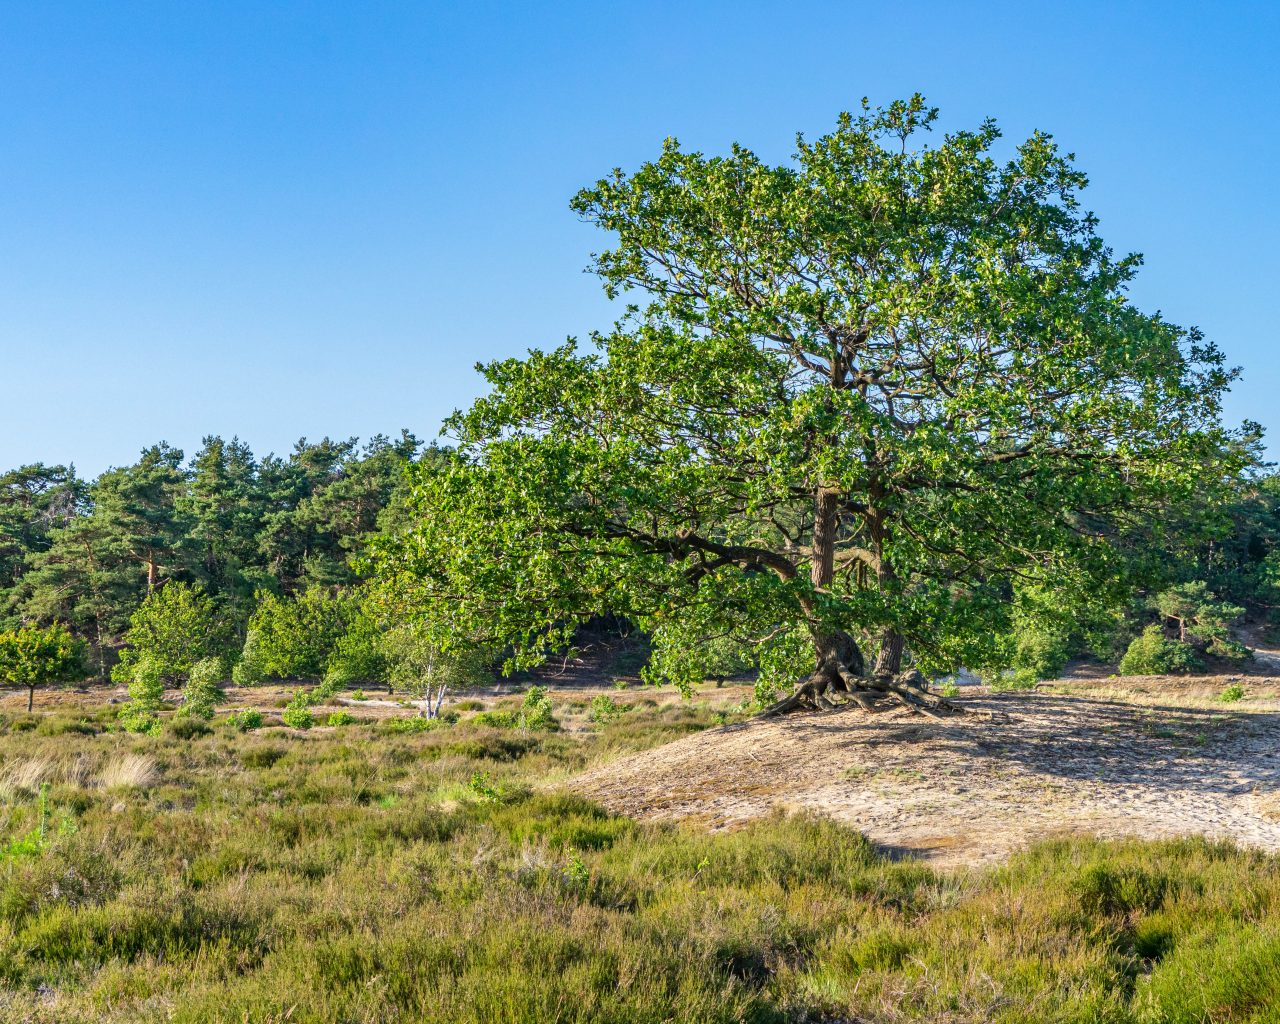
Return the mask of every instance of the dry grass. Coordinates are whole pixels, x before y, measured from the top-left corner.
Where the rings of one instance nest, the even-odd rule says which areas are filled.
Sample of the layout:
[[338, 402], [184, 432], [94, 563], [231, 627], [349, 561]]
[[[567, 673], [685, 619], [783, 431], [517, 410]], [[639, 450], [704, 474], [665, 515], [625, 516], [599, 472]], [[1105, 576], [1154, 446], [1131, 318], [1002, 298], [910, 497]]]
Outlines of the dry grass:
[[156, 760], [148, 755], [132, 753], [107, 761], [97, 773], [97, 782], [103, 789], [147, 789], [159, 782], [160, 774]]
[[59, 773], [58, 759], [50, 755], [42, 754], [37, 756], [15, 759], [6, 763], [0, 773], [0, 798], [9, 799], [27, 793], [35, 792], [43, 783], [53, 781]]

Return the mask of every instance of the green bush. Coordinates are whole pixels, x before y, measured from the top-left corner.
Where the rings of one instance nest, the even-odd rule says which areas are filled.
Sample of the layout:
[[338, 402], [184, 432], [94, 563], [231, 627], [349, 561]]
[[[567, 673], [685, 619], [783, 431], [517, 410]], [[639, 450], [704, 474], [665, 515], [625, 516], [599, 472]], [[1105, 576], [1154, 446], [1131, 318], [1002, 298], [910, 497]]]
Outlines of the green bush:
[[524, 696], [518, 721], [520, 728], [531, 730], [555, 730], [559, 728], [559, 724], [553, 716], [553, 707], [546, 686], [531, 686]]
[[352, 724], [356, 722], [356, 717], [346, 710], [339, 710], [330, 714], [327, 719], [328, 726], [344, 726]]
[[517, 714], [509, 710], [501, 709], [483, 711], [471, 717], [468, 721], [472, 725], [500, 728], [515, 728], [519, 721]]
[[189, 740], [210, 734], [212, 730], [205, 719], [195, 716], [188, 716], [184, 717], [176, 716], [169, 722], [169, 731], [176, 737], [183, 740]]
[[391, 734], [415, 734], [429, 732], [445, 726], [450, 723], [441, 719], [430, 719], [419, 716], [382, 719], [377, 726], [379, 732]]
[[1245, 695], [1245, 690], [1243, 686], [1239, 684], [1232, 684], [1223, 689], [1218, 698], [1224, 702], [1237, 702], [1243, 699]]
[[207, 721], [213, 718], [216, 704], [225, 700], [226, 695], [221, 685], [227, 674], [225, 664], [221, 658], [204, 658], [192, 668], [184, 693], [184, 703], [177, 715], [184, 718], [195, 718]]
[[1038, 681], [1038, 677], [1035, 671], [1027, 668], [1018, 668], [1010, 670], [1003, 670], [992, 673], [985, 679], [991, 691], [996, 693], [1026, 691], [1034, 690]]
[[1198, 667], [1199, 663], [1194, 649], [1188, 644], [1166, 637], [1161, 626], [1157, 624], [1151, 624], [1130, 644], [1119, 665], [1120, 673], [1126, 675], [1159, 675], [1186, 672]]
[[122, 709], [117, 720], [119, 726], [129, 732], [142, 733], [154, 733], [161, 727], [156, 713], [163, 707], [164, 679], [160, 666], [151, 660], [143, 658], [131, 666], [128, 690], [129, 700]]
[[606, 694], [599, 694], [593, 698], [589, 713], [589, 719], [599, 724], [606, 724], [625, 712], [628, 708], [619, 705], [612, 697]]
[[266, 680], [260, 630], [249, 627], [240, 656], [232, 671], [232, 681], [238, 686], [246, 687], [260, 684]]
[[[263, 678], [304, 678], [317, 679], [323, 677], [339, 640], [346, 633], [348, 619], [356, 613], [353, 597], [316, 588], [291, 598], [260, 592], [257, 607], [249, 621], [246, 648], [241, 657], [241, 663], [250, 665], [247, 675]], [[253, 651], [248, 651], [249, 637], [253, 637]]]
[[259, 710], [251, 708], [246, 708], [229, 715], [227, 720], [229, 725], [234, 729], [241, 732], [251, 731], [260, 728], [264, 722], [264, 717]]
[[282, 713], [282, 720], [284, 724], [292, 728], [305, 730], [311, 728], [314, 723], [314, 717], [308, 695], [305, 691], [298, 691], [286, 705]]
[[332, 698], [338, 692], [339, 684], [334, 675], [326, 674], [325, 679], [312, 688], [308, 696], [309, 703], [314, 706]]

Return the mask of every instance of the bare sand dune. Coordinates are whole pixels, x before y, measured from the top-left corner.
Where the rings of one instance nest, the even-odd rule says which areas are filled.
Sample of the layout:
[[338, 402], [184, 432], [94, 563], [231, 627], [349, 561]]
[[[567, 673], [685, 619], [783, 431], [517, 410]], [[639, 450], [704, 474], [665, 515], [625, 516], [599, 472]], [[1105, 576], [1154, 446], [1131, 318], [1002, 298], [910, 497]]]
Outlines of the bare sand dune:
[[1276, 679], [1248, 681], [1272, 691], [1231, 705], [1213, 701], [1217, 679], [1161, 692], [1162, 683], [1116, 695], [1044, 693], [968, 697], [959, 701], [969, 713], [937, 721], [897, 710], [870, 715], [855, 710], [758, 720], [706, 732], [593, 769], [573, 781], [574, 788], [621, 812], [644, 818], [693, 821], [710, 828], [729, 828], [777, 808], [818, 811], [855, 827], [883, 846], [949, 866], [998, 859], [1032, 840], [1064, 831], [1151, 838], [1199, 833], [1270, 851], [1280, 850], [1280, 702], [1274, 697]]

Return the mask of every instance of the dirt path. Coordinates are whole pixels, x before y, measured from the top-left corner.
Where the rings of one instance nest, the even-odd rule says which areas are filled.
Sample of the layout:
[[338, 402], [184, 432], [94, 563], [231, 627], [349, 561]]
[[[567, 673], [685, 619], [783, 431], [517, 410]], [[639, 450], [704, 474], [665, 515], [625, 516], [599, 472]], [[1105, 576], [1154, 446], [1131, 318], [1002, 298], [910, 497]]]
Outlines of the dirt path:
[[919, 855], [945, 865], [981, 862], [1001, 857], [1036, 838], [1062, 831], [1154, 837], [1199, 833], [1273, 851], [1280, 850], [1280, 702], [1273, 697], [1230, 705], [1179, 701], [1158, 693], [1121, 700], [1095, 696], [1032, 694], [965, 698], [968, 714], [937, 722], [897, 711], [870, 715], [852, 711], [757, 720], [700, 734], [599, 768], [576, 779], [574, 787], [617, 810], [640, 817], [697, 821], [713, 828], [730, 827], [778, 807], [819, 811], [854, 826], [885, 847]]

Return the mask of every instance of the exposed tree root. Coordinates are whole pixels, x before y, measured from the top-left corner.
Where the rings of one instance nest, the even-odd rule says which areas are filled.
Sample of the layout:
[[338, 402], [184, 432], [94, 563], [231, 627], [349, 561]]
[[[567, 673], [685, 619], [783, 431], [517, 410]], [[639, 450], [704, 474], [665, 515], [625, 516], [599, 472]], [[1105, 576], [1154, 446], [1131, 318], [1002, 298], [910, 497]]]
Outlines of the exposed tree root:
[[[886, 697], [916, 713], [940, 720], [944, 712], [963, 713], [963, 708], [929, 692], [923, 677], [916, 669], [892, 675], [861, 676], [840, 665], [832, 670], [820, 669], [798, 686], [793, 692], [762, 711], [761, 718], [800, 709], [830, 711], [853, 704], [868, 712], [879, 710], [875, 699]], [[834, 690], [845, 691], [850, 698], [842, 704], [836, 704], [826, 694]]]

